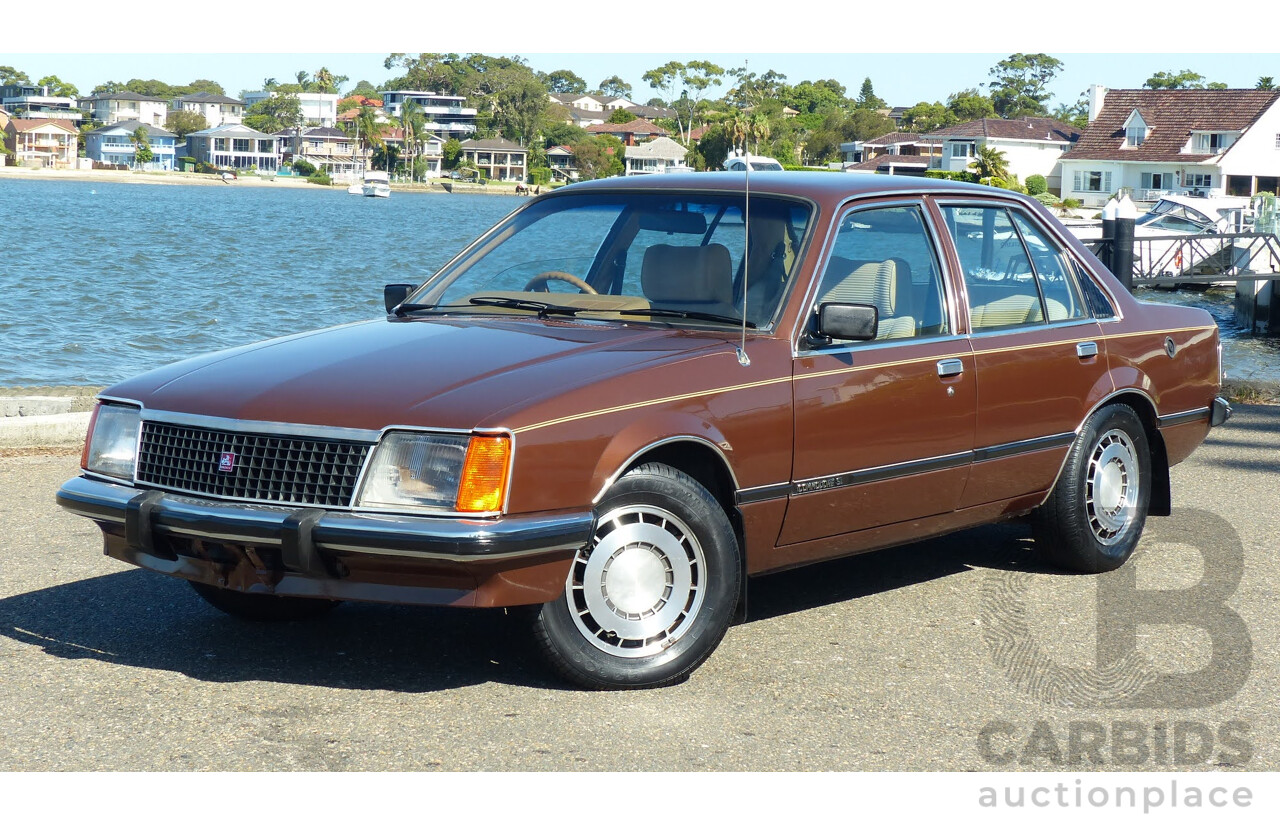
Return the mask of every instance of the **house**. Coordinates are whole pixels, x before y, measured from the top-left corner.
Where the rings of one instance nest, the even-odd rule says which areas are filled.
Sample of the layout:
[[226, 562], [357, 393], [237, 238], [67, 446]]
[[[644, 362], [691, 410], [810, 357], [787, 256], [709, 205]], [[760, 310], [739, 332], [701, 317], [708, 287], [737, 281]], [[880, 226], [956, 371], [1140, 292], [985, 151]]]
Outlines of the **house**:
[[37, 166], [47, 168], [70, 168], [75, 165], [78, 148], [78, 130], [67, 121], [44, 118], [34, 119], [12, 118], [4, 125], [4, 144], [15, 157], [16, 164], [20, 166]]
[[[934, 138], [927, 138], [917, 133], [895, 131], [870, 140], [847, 142], [840, 144], [842, 159], [848, 172], [848, 166], [862, 164], [881, 156], [905, 156], [928, 159], [938, 156], [941, 152], [942, 142]], [[924, 168], [929, 167], [926, 161]]]
[[259, 171], [276, 172], [280, 165], [280, 154], [276, 137], [259, 132], [241, 124], [225, 124], [221, 126], [187, 134], [187, 155], [198, 161], [220, 168], [240, 169], [247, 170], [255, 166]]
[[76, 124], [84, 118], [74, 98], [50, 95], [50, 87], [30, 84], [11, 84], [0, 87], [0, 103], [11, 117], [30, 119], [43, 119], [64, 120]]
[[86, 157], [98, 163], [114, 165], [136, 166], [137, 146], [132, 138], [139, 128], [145, 128], [148, 142], [154, 159], [142, 167], [151, 170], [173, 171], [175, 164], [177, 136], [161, 127], [145, 124], [135, 120], [118, 122], [97, 128], [85, 134]]
[[241, 124], [246, 106], [244, 101], [222, 95], [205, 92], [199, 92], [172, 99], [171, 104], [171, 111], [184, 111], [205, 116], [207, 127], [211, 128], [226, 124]]
[[463, 158], [470, 161], [480, 170], [481, 176], [495, 180], [523, 182], [526, 178], [528, 151], [514, 142], [500, 138], [472, 139], [461, 143]]
[[558, 145], [550, 148], [546, 151], [546, 157], [553, 179], [568, 182], [577, 180], [579, 176], [576, 166], [576, 159], [572, 148], [565, 145]]
[[108, 125], [124, 121], [137, 121], [148, 126], [163, 126], [167, 118], [169, 103], [165, 99], [128, 92], [120, 93], [103, 93], [80, 99], [80, 105], [94, 122]]
[[591, 134], [610, 134], [618, 138], [627, 146], [634, 146], [645, 141], [658, 137], [664, 137], [669, 135], [668, 131], [643, 118], [637, 118], [629, 122], [620, 124], [610, 123], [603, 123], [587, 127], [586, 131]]
[[426, 168], [414, 178], [421, 179], [440, 177], [442, 173], [444, 139], [437, 135], [428, 133], [420, 134], [417, 147], [411, 152], [406, 146], [405, 129], [398, 127], [393, 127], [383, 131], [380, 136], [385, 143], [396, 148], [400, 165], [405, 166], [405, 174], [408, 174], [407, 165], [411, 160], [416, 164], [418, 158], [424, 158]]
[[1165, 194], [1249, 196], [1264, 191], [1280, 194], [1280, 92], [1250, 89], [1109, 90], [1098, 85], [1089, 88], [1090, 122], [1076, 146], [1062, 158], [1064, 196], [1078, 199], [1087, 206], [1100, 206], [1122, 187], [1132, 190], [1135, 201], [1153, 201]]
[[676, 113], [673, 109], [639, 104], [622, 97], [585, 94], [559, 94], [553, 93], [548, 95], [552, 103], [565, 107], [568, 113], [567, 123], [585, 128], [606, 123], [614, 110], [623, 109], [639, 117], [651, 120], [655, 118], [674, 118]]
[[[289, 93], [298, 98], [304, 120], [310, 125], [335, 126], [337, 122], [337, 105], [340, 95], [328, 93], [308, 92]], [[273, 90], [263, 90], [244, 93], [244, 102], [247, 108], [265, 100], [276, 96], [280, 93]]]
[[456, 138], [462, 141], [476, 132], [477, 108], [466, 106], [466, 98], [462, 96], [412, 90], [397, 90], [381, 92], [384, 110], [393, 117], [400, 118], [405, 102], [411, 100], [417, 105], [426, 122], [426, 129], [445, 138]]
[[366, 165], [352, 136], [334, 127], [317, 126], [303, 129], [300, 135], [296, 129], [284, 129], [274, 133], [283, 164], [300, 158], [336, 179], [356, 178]]
[[1048, 117], [1025, 117], [1018, 119], [985, 118], [942, 128], [926, 134], [925, 138], [936, 139], [942, 143], [941, 154], [932, 161], [930, 168], [951, 171], [968, 171], [980, 148], [990, 147], [1004, 153], [1006, 168], [1021, 181], [1032, 175], [1045, 176], [1050, 192], [1058, 192], [1061, 185], [1060, 159], [1080, 137], [1080, 131], [1070, 124]]
[[668, 137], [659, 137], [644, 144], [627, 146], [625, 152], [626, 175], [661, 173], [669, 167], [683, 164], [688, 149]]

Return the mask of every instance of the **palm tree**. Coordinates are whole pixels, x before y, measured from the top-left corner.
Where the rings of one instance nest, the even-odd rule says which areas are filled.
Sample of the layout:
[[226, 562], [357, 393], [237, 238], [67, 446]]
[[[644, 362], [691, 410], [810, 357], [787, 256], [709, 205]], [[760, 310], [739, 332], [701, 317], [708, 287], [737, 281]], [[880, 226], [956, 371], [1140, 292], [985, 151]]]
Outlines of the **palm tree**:
[[737, 151], [740, 147], [745, 152], [749, 133], [748, 120], [744, 112], [737, 110], [727, 125], [727, 132], [732, 148]]
[[746, 125], [748, 136], [755, 146], [758, 153], [760, 142], [767, 141], [771, 133], [771, 127], [767, 116], [762, 112], [753, 112]]
[[408, 163], [410, 171], [410, 181], [414, 180], [414, 160], [423, 139], [426, 123], [420, 106], [411, 98], [405, 100], [402, 105], [399, 121], [405, 136], [405, 146], [408, 151]]
[[361, 158], [367, 157], [369, 148], [376, 146], [380, 147], [383, 143], [380, 136], [381, 126], [377, 121], [377, 114], [373, 107], [368, 105], [362, 105], [359, 109], [356, 118], [356, 127], [360, 137]]
[[1273, 76], [1260, 76], [1256, 84], [1255, 89], [1262, 90], [1275, 90], [1276, 88]]
[[984, 146], [977, 149], [975, 158], [969, 167], [977, 172], [979, 178], [990, 178], [1004, 180], [1010, 177], [1005, 153], [991, 146]]

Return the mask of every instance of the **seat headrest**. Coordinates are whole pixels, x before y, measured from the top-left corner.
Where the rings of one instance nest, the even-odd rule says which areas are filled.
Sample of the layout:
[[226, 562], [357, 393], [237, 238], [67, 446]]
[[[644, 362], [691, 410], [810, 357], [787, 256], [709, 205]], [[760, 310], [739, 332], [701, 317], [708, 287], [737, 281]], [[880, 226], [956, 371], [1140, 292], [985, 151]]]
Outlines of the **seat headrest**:
[[712, 244], [705, 246], [681, 246], [658, 244], [646, 249], [642, 263], [641, 286], [644, 294], [652, 303], [693, 304], [733, 304], [732, 261], [728, 248], [720, 244]]
[[[862, 263], [852, 269], [820, 297], [820, 302], [858, 303], [875, 305], [885, 319], [900, 314], [898, 306], [900, 297], [897, 266], [893, 260]], [[848, 259], [838, 259], [833, 256], [831, 266], [837, 266], [837, 260], [843, 263]], [[833, 271], [837, 273], [845, 271], [841, 268]]]

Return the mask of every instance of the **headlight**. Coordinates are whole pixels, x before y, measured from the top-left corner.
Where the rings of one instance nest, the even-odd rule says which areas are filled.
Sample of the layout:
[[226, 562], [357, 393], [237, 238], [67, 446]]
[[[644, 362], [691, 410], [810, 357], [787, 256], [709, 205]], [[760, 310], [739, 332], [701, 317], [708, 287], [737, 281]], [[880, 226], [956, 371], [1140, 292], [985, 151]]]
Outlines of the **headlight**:
[[405, 432], [391, 432], [386, 435], [376, 447], [357, 500], [357, 507], [381, 509], [408, 509], [450, 512], [489, 513], [501, 512], [504, 503], [510, 460], [510, 439], [505, 436], [476, 436]]
[[82, 467], [88, 471], [125, 480], [133, 480], [140, 424], [140, 410], [135, 407], [100, 403], [94, 413], [82, 458]]

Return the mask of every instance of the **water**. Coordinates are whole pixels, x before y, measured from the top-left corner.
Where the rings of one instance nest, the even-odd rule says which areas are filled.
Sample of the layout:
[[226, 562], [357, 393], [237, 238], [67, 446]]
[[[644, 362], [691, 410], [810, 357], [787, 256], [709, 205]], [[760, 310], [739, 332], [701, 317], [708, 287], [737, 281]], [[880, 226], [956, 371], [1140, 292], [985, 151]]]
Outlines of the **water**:
[[91, 182], [0, 179], [0, 386], [47, 385], [103, 385], [191, 355], [309, 329], [383, 316], [382, 286], [387, 283], [418, 283], [524, 199], [506, 196], [397, 193], [390, 200], [349, 196], [343, 190], [222, 186], [143, 185]]
[[[358, 198], [338, 190], [224, 186], [136, 185], [99, 182], [0, 180], [0, 386], [49, 385], [104, 385], [181, 358], [293, 332], [383, 316], [382, 285], [421, 282], [481, 232], [523, 201], [517, 197], [397, 193], [391, 199]], [[1231, 291], [1198, 293], [1143, 290], [1140, 298], [1191, 304], [1210, 310], [1223, 330], [1228, 377], [1280, 382], [1280, 340], [1244, 337], [1233, 323]]]

